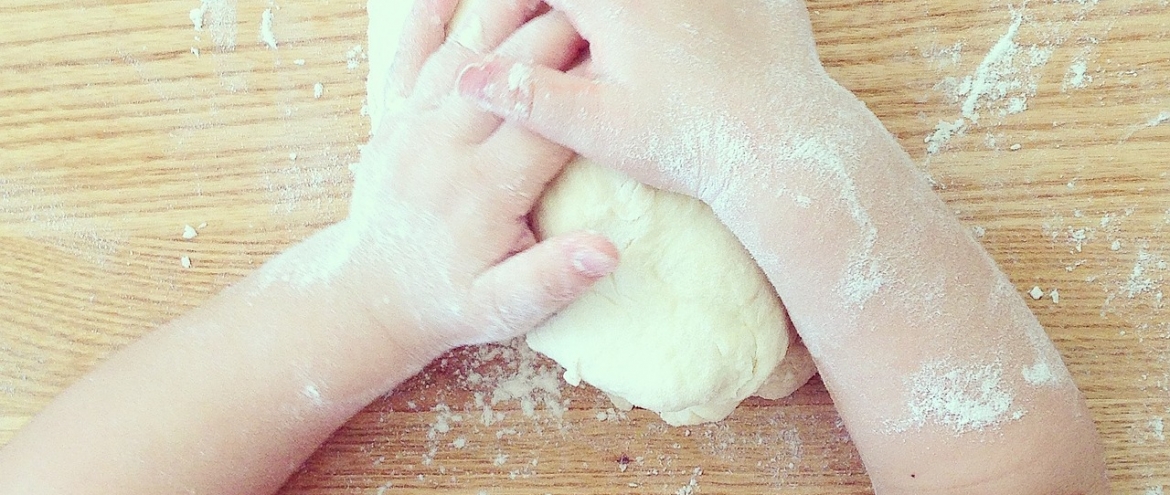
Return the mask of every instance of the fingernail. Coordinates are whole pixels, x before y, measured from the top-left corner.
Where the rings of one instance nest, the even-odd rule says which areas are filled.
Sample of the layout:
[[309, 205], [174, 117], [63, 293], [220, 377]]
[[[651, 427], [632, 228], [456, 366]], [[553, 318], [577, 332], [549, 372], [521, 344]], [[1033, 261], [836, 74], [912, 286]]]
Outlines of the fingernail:
[[492, 74], [490, 62], [478, 63], [467, 66], [459, 76], [458, 86], [461, 94], [473, 100], [482, 106], [487, 106], [489, 97], [487, 93], [488, 88], [491, 84]]
[[482, 109], [507, 117], [520, 119], [526, 117], [531, 113], [533, 98], [532, 68], [526, 65], [517, 63], [507, 64], [494, 58], [484, 62], [470, 65], [464, 69], [459, 78], [458, 86], [460, 93], [476, 102]]
[[578, 247], [573, 254], [573, 259], [572, 261], [574, 269], [583, 275], [593, 278], [599, 278], [607, 275], [613, 272], [618, 266], [618, 260], [606, 253], [594, 249], [590, 247]]

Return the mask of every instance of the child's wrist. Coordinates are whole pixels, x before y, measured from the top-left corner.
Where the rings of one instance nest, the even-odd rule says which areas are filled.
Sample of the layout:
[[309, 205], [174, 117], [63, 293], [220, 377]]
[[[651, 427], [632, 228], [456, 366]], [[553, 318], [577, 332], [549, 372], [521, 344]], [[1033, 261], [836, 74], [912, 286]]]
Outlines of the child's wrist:
[[420, 324], [401, 305], [401, 296], [391, 293], [394, 285], [391, 276], [364, 260], [362, 253], [365, 240], [345, 221], [326, 228], [274, 258], [247, 283], [249, 295], [264, 297], [265, 303], [282, 307], [309, 327], [313, 340], [332, 341], [333, 345], [355, 348], [353, 358], [363, 366], [422, 367], [449, 349], [445, 345], [428, 336]]

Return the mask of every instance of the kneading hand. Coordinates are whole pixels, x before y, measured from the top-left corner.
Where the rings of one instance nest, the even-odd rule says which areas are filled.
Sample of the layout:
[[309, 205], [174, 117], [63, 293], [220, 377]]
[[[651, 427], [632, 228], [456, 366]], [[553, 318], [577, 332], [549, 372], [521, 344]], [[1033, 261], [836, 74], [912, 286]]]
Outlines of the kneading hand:
[[840, 92], [820, 65], [803, 1], [747, 0], [722, 1], [688, 0], [666, 2], [615, 0], [594, 1], [552, 0], [548, 3], [565, 12], [591, 45], [590, 74], [564, 73], [553, 67], [535, 67], [500, 53], [471, 65], [460, 79], [460, 90], [479, 104], [606, 165], [616, 168], [645, 183], [712, 202], [736, 181], [750, 180], [758, 161], [749, 157], [762, 144], [761, 137], [777, 129], [803, 127], [825, 107], [815, 102]]
[[461, 67], [476, 56], [493, 51], [543, 66], [564, 67], [577, 58], [584, 43], [560, 12], [551, 12], [535, 17], [537, 4], [528, 0], [484, 1], [449, 38], [444, 32], [458, 1], [420, 1], [411, 15], [389, 86], [399, 101], [396, 110], [387, 117], [355, 168], [356, 180], [347, 230], [338, 235], [340, 243], [352, 243], [355, 271], [362, 280], [356, 293], [367, 298], [376, 318], [388, 329], [419, 329], [418, 341], [405, 343], [441, 352], [456, 346], [497, 340], [523, 334], [569, 302], [617, 266], [617, 253], [607, 240], [595, 233], [575, 233], [536, 243], [526, 218], [547, 183], [570, 161], [573, 153], [517, 126], [503, 125], [499, 118], [454, 95], [454, 85]]

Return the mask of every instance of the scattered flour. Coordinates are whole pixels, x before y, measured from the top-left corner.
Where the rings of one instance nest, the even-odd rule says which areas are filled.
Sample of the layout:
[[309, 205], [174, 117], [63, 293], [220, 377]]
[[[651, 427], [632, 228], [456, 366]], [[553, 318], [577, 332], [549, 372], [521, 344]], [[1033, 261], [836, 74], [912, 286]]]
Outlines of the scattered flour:
[[1127, 298], [1132, 299], [1141, 294], [1153, 292], [1161, 286], [1163, 276], [1152, 272], [1159, 271], [1166, 271], [1167, 263], [1164, 259], [1149, 252], [1144, 246], [1138, 252], [1136, 261], [1128, 278], [1121, 287]]
[[1152, 117], [1143, 124], [1139, 124], [1134, 127], [1121, 138], [1121, 141], [1126, 141], [1138, 132], [1144, 129], [1156, 127], [1170, 121], [1170, 110], [1162, 111], [1158, 114]]
[[[423, 465], [429, 465], [434, 462], [441, 448], [449, 446], [457, 450], [465, 448], [469, 443], [466, 433], [482, 432], [484, 428], [495, 429], [496, 440], [521, 434], [516, 428], [516, 420], [522, 419], [531, 423], [534, 432], [563, 431], [570, 427], [563, 421], [569, 402], [562, 396], [560, 375], [564, 371], [559, 366], [528, 348], [522, 338], [502, 344], [483, 345], [466, 349], [464, 366], [454, 372], [459, 379], [447, 390], [438, 390], [439, 395], [443, 396], [456, 390], [472, 392], [472, 400], [459, 404], [443, 402], [434, 406], [435, 417], [427, 433]], [[510, 456], [501, 451], [492, 459], [498, 467], [506, 464]], [[516, 475], [532, 475], [537, 463], [529, 462]], [[459, 436], [449, 441], [443, 438], [449, 434], [455, 434], [458, 429]], [[509, 419], [508, 411], [518, 410], [520, 414]]]
[[197, 229], [188, 224], [184, 226], [182, 234], [182, 238], [186, 240], [191, 240], [197, 237], [198, 235]]
[[192, 268], [192, 262], [189, 256], [184, 255], [180, 257], [180, 264], [184, 269], [188, 269]]
[[1035, 95], [1039, 84], [1038, 69], [1043, 67], [1051, 57], [1054, 49], [1047, 46], [1033, 45], [1025, 47], [1016, 43], [1016, 38], [1025, 20], [1024, 13], [1012, 12], [1013, 19], [1006, 32], [988, 52], [974, 72], [962, 79], [947, 78], [936, 87], [960, 104], [960, 116], [952, 120], [941, 120], [925, 139], [928, 155], [934, 155], [945, 149], [951, 139], [966, 133], [970, 126], [979, 124], [989, 115], [999, 119], [1026, 111], [1028, 98]]
[[690, 479], [687, 484], [675, 491], [675, 495], [693, 495], [697, 491], [699, 478], [703, 474], [702, 467], [696, 467], [693, 471]]
[[320, 99], [324, 94], [324, 87], [322, 83], [319, 82], [314, 85], [313, 91], [313, 95], [315, 99]]
[[359, 66], [362, 60], [366, 60], [367, 55], [363, 50], [362, 45], [357, 45], [346, 51], [347, 69], [350, 70], [356, 70]]

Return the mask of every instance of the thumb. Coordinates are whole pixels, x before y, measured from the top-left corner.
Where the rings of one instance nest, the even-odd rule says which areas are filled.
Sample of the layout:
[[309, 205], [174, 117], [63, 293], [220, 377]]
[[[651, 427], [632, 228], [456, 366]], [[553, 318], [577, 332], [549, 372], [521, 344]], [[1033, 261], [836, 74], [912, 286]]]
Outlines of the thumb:
[[618, 255], [615, 247], [601, 234], [589, 232], [578, 232], [548, 239], [500, 263], [479, 276], [472, 289], [471, 298], [476, 317], [471, 318], [472, 332], [468, 344], [481, 343], [509, 339], [528, 332], [576, 299], [586, 291], [599, 279], [614, 271], [618, 263]]
[[587, 157], [605, 160], [615, 152], [614, 134], [626, 127], [618, 118], [620, 110], [632, 108], [622, 103], [624, 98], [614, 87], [575, 75], [542, 66], [535, 66], [492, 55], [466, 67], [459, 76], [458, 86], [461, 94], [486, 110]]

